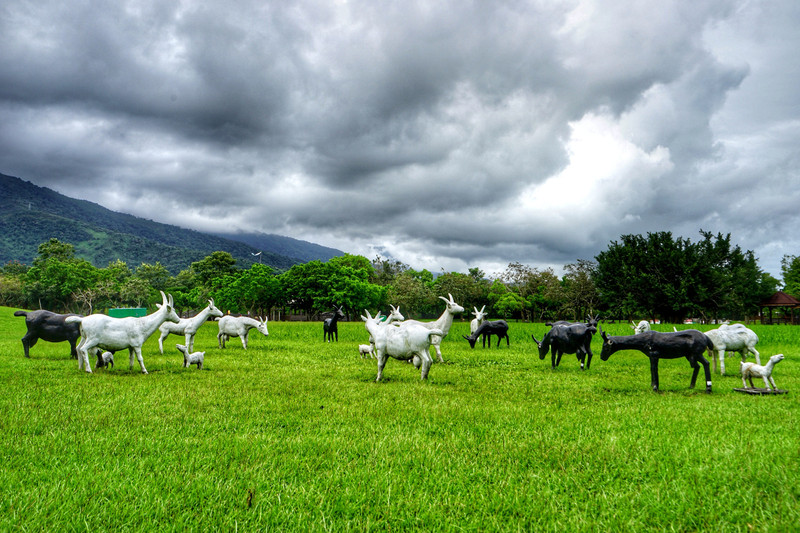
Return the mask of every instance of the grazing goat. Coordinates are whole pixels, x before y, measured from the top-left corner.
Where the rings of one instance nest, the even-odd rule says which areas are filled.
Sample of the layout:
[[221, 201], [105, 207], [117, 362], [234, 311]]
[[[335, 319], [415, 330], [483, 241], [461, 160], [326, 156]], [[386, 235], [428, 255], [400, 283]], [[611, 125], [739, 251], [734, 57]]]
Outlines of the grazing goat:
[[160, 335], [158, 342], [159, 344], [160, 353], [163, 354], [163, 342], [170, 334], [185, 335], [185, 345], [190, 352], [193, 350], [195, 336], [200, 327], [205, 323], [209, 316], [218, 317], [222, 317], [223, 313], [214, 305], [213, 298], [206, 307], [195, 316], [187, 319], [182, 319], [176, 324], [170, 322], [166, 322], [159, 327]]
[[560, 363], [561, 358], [564, 353], [570, 354], [574, 353], [581, 364], [581, 369], [589, 369], [592, 357], [591, 344], [592, 336], [597, 331], [596, 327], [580, 323], [567, 325], [555, 325], [548, 331], [540, 342], [532, 335], [533, 340], [538, 344], [540, 361], [544, 359], [548, 352], [551, 351], [551, 368], [555, 369]]
[[579, 324], [583, 324], [588, 327], [592, 327], [596, 328], [599, 323], [599, 315], [593, 316], [590, 314], [585, 322], [573, 322], [562, 320], [557, 321], [553, 322], [546, 322], [545, 325], [552, 327], [557, 325], [566, 326], [574, 325]]
[[232, 337], [240, 337], [244, 349], [247, 349], [249, 334], [250, 330], [254, 328], [265, 336], [269, 336], [267, 325], [267, 317], [256, 320], [252, 318], [244, 316], [238, 317], [227, 315], [217, 319], [218, 323], [219, 332], [217, 336], [219, 348], [224, 348], [227, 341]]
[[96, 354], [97, 358], [95, 369], [100, 368], [105, 368], [114, 367], [114, 362], [113, 353], [108, 351], [102, 351], [98, 350]]
[[772, 376], [772, 372], [775, 365], [784, 359], [784, 354], [776, 354], [771, 357], [765, 366], [750, 362], [740, 362], [743, 386], [747, 388], [746, 378], [749, 380], [751, 388], [755, 388], [752, 379], [754, 377], [761, 377], [764, 381], [766, 389], [771, 390], [769, 381], [776, 391], [777, 387]]
[[401, 323], [402, 325], [413, 324], [421, 325], [426, 328], [432, 330], [434, 329], [439, 330], [443, 333], [431, 338], [431, 344], [434, 348], [440, 362], [444, 362], [441, 352], [440, 345], [443, 339], [448, 333], [452, 325], [454, 316], [464, 312], [464, 308], [456, 303], [453, 299], [452, 295], [448, 294], [449, 299], [440, 296], [439, 298], [446, 303], [446, 307], [443, 313], [436, 321], [430, 322], [421, 322], [413, 320], [408, 320]]
[[46, 310], [24, 311], [15, 311], [13, 316], [24, 316], [27, 329], [26, 333], [21, 340], [23, 345], [25, 357], [30, 358], [29, 349], [34, 346], [39, 339], [55, 343], [66, 341], [70, 343], [70, 353], [72, 358], [77, 358], [76, 344], [80, 334], [80, 326], [76, 323], [66, 323], [65, 318], [72, 316], [80, 316], [72, 314], [59, 314]]
[[92, 373], [87, 355], [89, 351], [99, 349], [115, 352], [128, 348], [131, 370], [134, 363], [134, 356], [137, 357], [142, 373], [147, 374], [141, 351], [142, 346], [149, 336], [154, 333], [163, 322], [168, 321], [176, 323], [180, 320], [173, 307], [172, 296], [167, 297], [162, 290], [162, 304], [157, 304], [158, 310], [152, 314], [142, 317], [133, 317], [115, 318], [100, 314], [93, 314], [83, 318], [73, 316], [66, 319], [66, 323], [79, 322], [82, 339], [77, 348], [78, 355], [79, 369], [84, 368], [86, 372]]
[[751, 330], [740, 324], [722, 325], [716, 329], [710, 330], [704, 333], [712, 340], [713, 347], [708, 350], [713, 363], [713, 369], [715, 373], [717, 369], [717, 358], [715, 358], [715, 351], [719, 361], [721, 375], [725, 375], [725, 355], [727, 351], [739, 352], [742, 362], [746, 362], [746, 356], [748, 352], [755, 354], [756, 363], [760, 365], [760, 355], [755, 346], [759, 340], [757, 335]]
[[475, 317], [470, 323], [470, 334], [474, 334], [477, 329], [482, 325], [488, 313], [484, 312], [485, 308], [484, 304], [479, 312], [474, 305], [474, 310], [472, 313]]
[[474, 349], [478, 337], [481, 336], [483, 347], [486, 348], [486, 341], [488, 337], [489, 348], [491, 348], [491, 335], [497, 335], [497, 347], [500, 346], [501, 339], [505, 337], [507, 341], [507, 346], [510, 346], [510, 342], [508, 334], [508, 325], [506, 321], [502, 320], [495, 321], [485, 321], [470, 337], [461, 335], [469, 342], [470, 346]]
[[652, 331], [630, 336], [607, 336], [600, 326], [600, 331], [603, 341], [601, 356], [601, 360], [607, 361], [612, 354], [621, 350], [634, 350], [642, 352], [650, 359], [651, 377], [651, 388], [657, 392], [659, 388], [658, 367], [658, 359], [671, 359], [686, 357], [693, 369], [690, 388], [694, 388], [701, 364], [703, 365], [706, 381], [706, 392], [710, 393], [712, 389], [710, 370], [708, 361], [703, 357], [703, 353], [713, 345], [710, 339], [700, 331], [691, 329], [678, 332], [663, 333]]
[[421, 368], [421, 379], [427, 379], [432, 360], [429, 350], [433, 336], [444, 336], [444, 332], [439, 329], [430, 329], [418, 323], [406, 322], [399, 326], [384, 324], [380, 322], [380, 312], [373, 318], [366, 309], [366, 317], [361, 316], [367, 330], [375, 342], [378, 370], [376, 381], [381, 380], [388, 357], [406, 361], [411, 360], [416, 368]]
[[183, 367], [187, 368], [194, 364], [196, 365], [198, 370], [203, 370], [204, 358], [205, 352], [199, 352], [190, 353], [190, 350], [185, 346], [180, 344], [176, 344], [176, 348], [184, 355], [184, 360]]
[[632, 321], [631, 323], [634, 330], [634, 334], [640, 334], [651, 330], [650, 324], [647, 320], [643, 320], [636, 324]]

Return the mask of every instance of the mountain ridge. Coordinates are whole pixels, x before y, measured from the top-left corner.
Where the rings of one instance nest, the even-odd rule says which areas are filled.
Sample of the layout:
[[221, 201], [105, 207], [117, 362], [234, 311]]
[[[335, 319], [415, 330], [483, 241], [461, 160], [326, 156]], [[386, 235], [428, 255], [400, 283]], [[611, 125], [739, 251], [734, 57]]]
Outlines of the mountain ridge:
[[[173, 275], [216, 251], [227, 251], [237, 260], [237, 266], [244, 269], [259, 261], [280, 271], [314, 259], [326, 260], [344, 252], [305, 241], [263, 233], [217, 235], [157, 222], [132, 215], [113, 211], [92, 202], [71, 198], [45, 187], [38, 186], [22, 179], [0, 173], [0, 265], [16, 260], [29, 265], [38, 254], [38, 245], [53, 237], [73, 245], [77, 256], [88, 260], [99, 268], [117, 259], [124, 261], [133, 269], [141, 264], [160, 262]], [[295, 256], [280, 252], [275, 250], [294, 251]]]

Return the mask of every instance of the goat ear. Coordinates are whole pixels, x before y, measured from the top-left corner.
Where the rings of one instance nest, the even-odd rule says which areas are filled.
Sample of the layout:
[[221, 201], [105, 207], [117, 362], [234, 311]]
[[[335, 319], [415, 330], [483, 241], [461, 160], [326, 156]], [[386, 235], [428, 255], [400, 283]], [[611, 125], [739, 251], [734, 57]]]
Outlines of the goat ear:
[[162, 304], [156, 303], [156, 306], [159, 310], [162, 306]]

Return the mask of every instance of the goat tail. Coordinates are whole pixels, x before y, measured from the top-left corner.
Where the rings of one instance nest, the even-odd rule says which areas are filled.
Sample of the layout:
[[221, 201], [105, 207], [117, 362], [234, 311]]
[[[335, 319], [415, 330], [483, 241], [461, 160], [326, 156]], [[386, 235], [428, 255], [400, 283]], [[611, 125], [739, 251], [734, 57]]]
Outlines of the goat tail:
[[20, 310], [14, 312], [14, 316], [26, 316], [27, 318], [27, 311]]

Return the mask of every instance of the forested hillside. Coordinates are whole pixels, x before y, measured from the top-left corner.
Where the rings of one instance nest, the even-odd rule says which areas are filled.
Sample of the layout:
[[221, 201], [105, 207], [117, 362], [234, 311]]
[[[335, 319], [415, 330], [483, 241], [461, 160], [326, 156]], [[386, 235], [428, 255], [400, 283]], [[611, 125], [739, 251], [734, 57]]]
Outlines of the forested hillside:
[[[287, 238], [289, 242], [294, 241], [298, 256], [290, 256], [265, 247], [256, 248], [245, 243], [111, 211], [97, 204], [64, 196], [50, 189], [37, 186], [17, 178], [0, 174], [0, 264], [15, 260], [28, 264], [36, 257], [38, 245], [52, 238], [74, 245], [76, 254], [99, 267], [119, 259], [132, 266], [158, 261], [174, 274], [215, 251], [227, 251], [234, 257], [240, 267], [245, 268], [253, 263], [253, 253], [262, 252], [261, 262], [283, 271], [295, 264], [317, 258], [325, 260], [330, 257], [327, 251], [315, 257], [316, 245]], [[309, 244], [308, 250], [303, 249], [304, 244]]]

